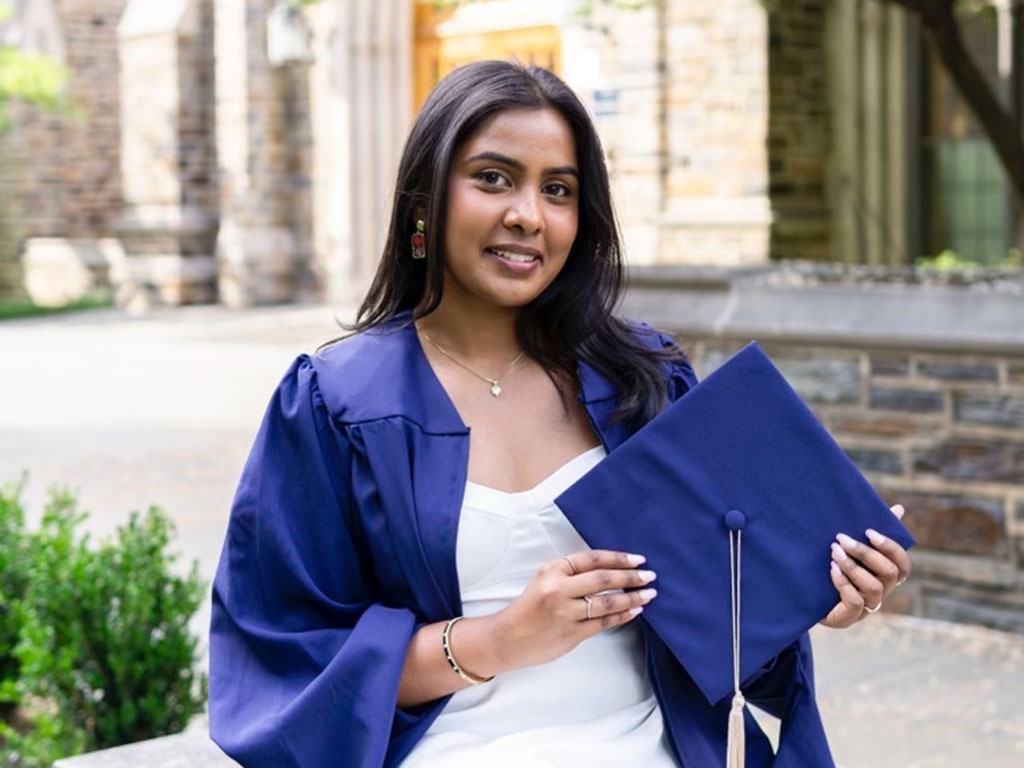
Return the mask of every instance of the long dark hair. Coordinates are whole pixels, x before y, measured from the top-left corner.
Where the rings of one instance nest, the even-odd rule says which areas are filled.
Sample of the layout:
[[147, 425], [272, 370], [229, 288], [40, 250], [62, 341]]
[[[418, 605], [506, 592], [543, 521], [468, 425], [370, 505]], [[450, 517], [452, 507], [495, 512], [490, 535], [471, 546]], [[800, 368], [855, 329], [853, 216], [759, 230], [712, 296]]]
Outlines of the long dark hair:
[[[600, 141], [588, 113], [571, 89], [549, 70], [505, 61], [490, 60], [460, 66], [442, 79], [432, 91], [413, 125], [401, 158], [387, 239], [379, 266], [354, 324], [341, 326], [354, 333], [392, 324], [397, 313], [411, 309], [410, 322], [431, 313], [441, 301], [444, 279], [443, 249], [445, 231], [448, 172], [453, 156], [486, 119], [505, 109], [554, 109], [569, 123], [575, 140], [580, 192], [577, 235], [562, 271], [541, 294], [518, 311], [515, 333], [522, 348], [548, 372], [568, 409], [576, 386], [576, 361], [581, 358], [603, 374], [619, 389], [620, 401], [612, 420], [645, 423], [664, 407], [667, 394], [663, 365], [668, 361], [686, 359], [678, 347], [650, 349], [636, 339], [636, 329], [611, 314], [620, 300], [624, 276], [621, 248]], [[424, 211], [426, 259], [412, 260], [410, 244], [417, 210]]]

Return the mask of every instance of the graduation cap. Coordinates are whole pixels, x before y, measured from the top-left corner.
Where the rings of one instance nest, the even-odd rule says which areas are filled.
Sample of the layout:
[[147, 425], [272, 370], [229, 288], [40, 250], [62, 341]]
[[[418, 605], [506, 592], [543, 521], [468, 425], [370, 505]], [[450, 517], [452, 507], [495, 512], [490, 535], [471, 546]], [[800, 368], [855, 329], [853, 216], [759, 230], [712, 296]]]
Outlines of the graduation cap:
[[739, 686], [830, 612], [839, 598], [829, 577], [830, 545], [839, 531], [860, 539], [870, 527], [909, 549], [914, 539], [755, 342], [751, 343], [619, 446], [555, 500], [558, 506], [591, 547], [641, 553], [658, 576], [659, 597], [645, 608], [644, 618], [684, 667], [712, 706], [733, 693], [729, 751], [743, 751], [743, 701]]

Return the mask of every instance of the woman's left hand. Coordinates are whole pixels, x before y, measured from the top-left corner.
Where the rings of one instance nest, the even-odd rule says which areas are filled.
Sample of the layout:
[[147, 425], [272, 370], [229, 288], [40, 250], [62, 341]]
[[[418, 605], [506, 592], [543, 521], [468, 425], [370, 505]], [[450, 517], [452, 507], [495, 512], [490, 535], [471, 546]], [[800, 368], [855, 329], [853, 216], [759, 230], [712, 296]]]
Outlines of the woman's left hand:
[[[840, 601], [820, 623], [830, 628], [847, 628], [878, 608], [887, 595], [909, 576], [911, 568], [909, 556], [905, 549], [887, 537], [869, 529], [866, 534], [871, 546], [862, 543], [842, 533], [837, 536], [837, 541], [832, 544], [831, 579], [840, 595]], [[905, 511], [901, 504], [896, 504], [890, 509], [898, 518], [902, 518]]]

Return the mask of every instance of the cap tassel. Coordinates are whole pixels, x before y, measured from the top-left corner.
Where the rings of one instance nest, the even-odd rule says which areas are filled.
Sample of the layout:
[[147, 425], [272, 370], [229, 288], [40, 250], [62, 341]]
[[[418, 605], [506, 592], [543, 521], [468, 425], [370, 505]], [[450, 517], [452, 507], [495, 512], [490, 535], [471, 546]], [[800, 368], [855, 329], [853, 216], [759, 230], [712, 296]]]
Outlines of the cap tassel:
[[726, 768], [745, 768], [745, 734], [744, 715], [745, 699], [740, 690], [739, 680], [740, 660], [740, 579], [741, 531], [730, 531], [730, 577], [734, 694], [728, 721]]
[[727, 752], [726, 764], [727, 768], [744, 768], [745, 762], [745, 740], [744, 713], [745, 700], [741, 692], [733, 696], [733, 702], [728, 721]]

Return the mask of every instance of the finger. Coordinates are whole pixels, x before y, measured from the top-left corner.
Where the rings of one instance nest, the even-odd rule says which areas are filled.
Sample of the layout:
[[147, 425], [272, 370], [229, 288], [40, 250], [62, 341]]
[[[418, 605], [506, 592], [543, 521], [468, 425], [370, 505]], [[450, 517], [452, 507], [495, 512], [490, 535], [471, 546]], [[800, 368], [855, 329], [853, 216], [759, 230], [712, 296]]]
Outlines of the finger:
[[894, 541], [872, 529], [868, 529], [865, 534], [874, 548], [886, 556], [897, 567], [897, 584], [901, 583], [909, 577], [911, 569], [911, 563], [909, 555], [905, 549]]
[[637, 606], [624, 611], [613, 614], [606, 615], [581, 622], [582, 627], [584, 632], [589, 635], [593, 635], [605, 630], [624, 624], [634, 619], [642, 613], [644, 609], [643, 606]]
[[571, 561], [576, 573], [580, 574], [599, 569], [634, 569], [646, 560], [643, 556], [619, 551], [607, 550], [586, 550], [568, 555], [561, 560], [567, 572], [569, 567], [566, 558]]
[[580, 597], [610, 590], [618, 590], [645, 586], [655, 579], [656, 575], [653, 571], [631, 568], [626, 570], [620, 569], [603, 569], [580, 574], [569, 579], [568, 593], [569, 597]]
[[905, 507], [901, 504], [898, 503], [889, 508], [898, 519], [902, 520], [905, 513]]
[[882, 598], [893, 589], [900, 577], [900, 570], [896, 563], [880, 550], [860, 542], [845, 534], [841, 533], [837, 535], [837, 540], [843, 550], [856, 559], [883, 584]]
[[840, 600], [833, 608], [821, 623], [832, 628], [844, 628], [850, 626], [862, 617], [864, 613], [864, 601], [859, 591], [854, 586], [836, 563], [832, 562], [830, 566], [831, 579], [839, 594]]
[[587, 603], [585, 599], [581, 598], [576, 601], [580, 604], [579, 619], [583, 621], [623, 612], [631, 608], [648, 604], [658, 593], [654, 588], [645, 588], [627, 593], [617, 592], [590, 595], [590, 615], [587, 617]]
[[884, 586], [881, 581], [865, 568], [858, 563], [837, 543], [832, 543], [832, 560], [837, 563], [844, 574], [862, 596], [867, 606], [876, 607], [881, 603], [885, 593]]

